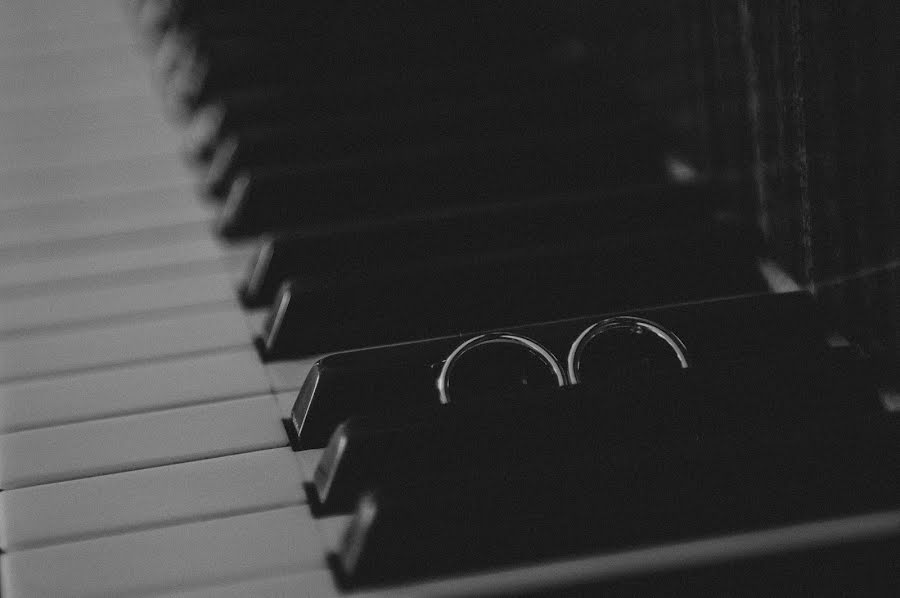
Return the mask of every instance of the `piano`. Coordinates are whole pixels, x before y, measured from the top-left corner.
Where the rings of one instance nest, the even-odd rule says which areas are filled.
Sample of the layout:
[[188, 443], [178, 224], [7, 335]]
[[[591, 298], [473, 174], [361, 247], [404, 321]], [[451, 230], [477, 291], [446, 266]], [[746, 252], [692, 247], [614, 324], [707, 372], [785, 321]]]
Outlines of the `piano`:
[[896, 384], [898, 251], [895, 5], [817, 2], [545, 3], [303, 4], [280, 0], [255, 3], [168, 0], [2, 1], [0, 23], [0, 594], [4, 597], [210, 597], [716, 595], [888, 595], [900, 589], [900, 396]]

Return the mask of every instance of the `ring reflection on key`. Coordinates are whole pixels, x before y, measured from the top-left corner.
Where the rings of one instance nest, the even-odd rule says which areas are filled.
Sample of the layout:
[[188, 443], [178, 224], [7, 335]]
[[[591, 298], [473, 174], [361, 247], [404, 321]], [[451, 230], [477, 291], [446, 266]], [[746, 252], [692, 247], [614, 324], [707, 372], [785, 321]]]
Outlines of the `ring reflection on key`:
[[447, 358], [436, 381], [441, 403], [458, 402], [470, 402], [494, 396], [504, 396], [512, 393], [564, 386], [566, 382], [564, 371], [554, 356], [537, 342], [525, 337], [504, 333], [491, 333], [474, 337], [458, 346]]
[[568, 356], [568, 372], [571, 383], [598, 380], [611, 374], [646, 372], [690, 367], [684, 343], [674, 334], [658, 324], [647, 319], [629, 316], [619, 316], [603, 320], [592, 325], [583, 331], [572, 344]]

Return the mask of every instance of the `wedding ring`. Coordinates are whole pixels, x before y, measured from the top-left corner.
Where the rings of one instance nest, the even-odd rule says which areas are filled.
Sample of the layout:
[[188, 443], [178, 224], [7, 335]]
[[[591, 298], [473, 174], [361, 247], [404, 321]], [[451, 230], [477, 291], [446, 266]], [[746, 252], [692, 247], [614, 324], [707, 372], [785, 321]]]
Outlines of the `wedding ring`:
[[[436, 383], [441, 403], [446, 404], [451, 401], [451, 387], [455, 387], [458, 393], [462, 392], [459, 387], [463, 384], [478, 384], [472, 377], [473, 370], [487, 375], [484, 381], [490, 390], [499, 384], [518, 386], [524, 389], [533, 388], [552, 381], [558, 386], [566, 386], [566, 380], [564, 371], [555, 357], [546, 349], [536, 342], [526, 337], [505, 333], [489, 333], [474, 337], [460, 344], [447, 358], [444, 362]], [[486, 348], [501, 349], [512, 348], [513, 352], [501, 357], [517, 359], [524, 357], [533, 363], [519, 363], [497, 364], [491, 369], [491, 364], [483, 361], [466, 363], [473, 353]], [[495, 380], [489, 380], [490, 374], [503, 376], [508, 373], [517, 373], [517, 379], [513, 380], [511, 376]], [[463, 368], [470, 370], [466, 379], [458, 379], [461, 363]], [[511, 372], [498, 371], [497, 365], [508, 365]], [[468, 394], [470, 399], [474, 393], [472, 388], [468, 388]], [[514, 354], [521, 351], [521, 356]], [[504, 390], [512, 390], [511, 386]], [[453, 373], [457, 374], [456, 380]]]
[[616, 332], [636, 335], [649, 334], [661, 340], [668, 346], [682, 368], [690, 367], [685, 345], [676, 335], [653, 321], [642, 318], [630, 316], [617, 316], [600, 321], [590, 326], [581, 333], [572, 344], [569, 352], [567, 362], [569, 379], [573, 385], [583, 380], [582, 363], [585, 351], [589, 344], [600, 336]]

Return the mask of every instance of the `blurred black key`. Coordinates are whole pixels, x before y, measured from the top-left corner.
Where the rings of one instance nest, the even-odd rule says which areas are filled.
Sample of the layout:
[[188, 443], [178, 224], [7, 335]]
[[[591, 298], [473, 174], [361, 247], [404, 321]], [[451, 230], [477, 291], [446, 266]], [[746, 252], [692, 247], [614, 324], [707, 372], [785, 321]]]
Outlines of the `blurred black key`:
[[732, 443], [748, 450], [779, 448], [784, 451], [805, 450], [811, 424], [826, 426], [831, 434], [858, 434], [862, 428], [900, 422], [886, 413], [867, 375], [869, 369], [841, 353], [820, 358], [811, 356], [791, 363], [770, 363], [764, 359], [643, 376], [624, 373], [601, 384], [584, 384], [559, 390], [516, 394], [496, 393], [478, 405], [456, 403], [377, 417], [352, 418], [335, 429], [313, 479], [319, 508], [329, 511], [348, 509], [365, 489], [410, 484], [438, 483], [455, 476], [490, 477], [515, 472], [545, 478], [560, 470], [590, 468], [598, 459], [639, 457], [645, 447], [664, 446], [674, 453], [686, 444], [702, 452], [709, 444]]
[[[451, 352], [471, 336], [454, 336], [392, 346], [358, 350], [324, 357], [314, 365], [300, 391], [292, 412], [292, 418], [300, 448], [317, 448], [325, 445], [335, 427], [349, 417], [365, 414], [386, 415], [435, 406], [440, 402], [436, 381], [442, 366]], [[791, 363], [818, 358], [826, 348], [817, 312], [808, 293], [794, 293], [779, 295], [759, 295], [629, 311], [623, 315], [639, 316], [659, 323], [678, 335], [686, 346], [692, 368], [722, 367], [724, 363], [748, 360]], [[536, 324], [506, 329], [510, 333], [534, 339], [562, 361], [579, 333], [598, 321], [623, 314], [604, 314], [565, 321]], [[608, 378], [634, 371], [632, 364], [617, 358], [603, 365]]]
[[306, 22], [314, 21], [317, 16], [325, 12], [325, 6], [315, 6], [283, 0], [265, 0], [252, 3], [216, 0], [210, 2], [202, 0], [146, 0], [141, 3], [141, 13], [138, 19], [139, 28], [149, 41], [158, 41], [167, 34], [175, 32], [193, 38], [214, 39], [271, 35], [284, 35], [288, 31], [299, 32]]
[[[438, 260], [425, 260], [393, 269], [385, 269], [356, 276], [342, 273], [326, 283], [307, 286], [288, 283], [283, 287], [262, 335], [265, 359], [281, 359], [326, 352], [569, 317], [629, 305], [694, 300], [716, 294], [709, 286], [715, 286], [719, 294], [734, 294], [754, 290], [752, 276], [724, 289], [719, 281], [724, 272], [735, 270], [734, 254], [715, 254], [726, 234], [732, 242], [740, 231], [681, 231], [679, 238], [662, 241], [660, 234], [641, 246], [634, 241], [623, 251], [620, 239], [603, 239], [584, 245], [568, 244]], [[709, 256], [696, 265], [690, 256]], [[751, 267], [743, 262], [745, 271]]]
[[541, 193], [561, 193], [630, 185], [660, 183], [667, 179], [664, 167], [665, 154], [660, 147], [661, 135], [653, 129], [621, 138], [619, 127], [602, 137], [596, 130], [578, 129], [483, 138], [475, 145], [460, 140], [426, 146], [409, 146], [386, 153], [373, 153], [302, 165], [253, 169], [236, 179], [217, 224], [221, 235], [236, 238], [338, 222], [356, 222], [373, 218], [406, 215], [468, 205], [492, 203], [497, 196], [508, 197], [520, 194], [532, 197]]
[[[455, 68], [475, 68], [492, 71], [497, 78], [516, 70], [506, 70], [503, 65], [532, 60], [537, 56], [555, 55], [557, 61], [583, 60], [585, 56], [568, 54], [563, 50], [571, 41], [570, 26], [550, 27], [537, 14], [521, 13], [514, 19], [487, 6], [448, 9], [432, 6], [425, 10], [395, 4], [376, 11], [362, 6], [316, 8], [295, 19], [295, 28], [273, 27], [261, 31], [250, 30], [223, 37], [179, 34], [185, 41], [182, 51], [197, 63], [197, 72], [202, 74], [187, 84], [183, 81], [172, 80], [166, 89], [188, 107], [195, 108], [223, 93], [292, 81], [307, 89], [317, 87], [334, 88], [361, 77], [440, 67], [447, 79]], [[504, 36], [496, 36], [488, 27], [502, 27]], [[460, 44], [461, 35], [468, 40]]]
[[331, 276], [335, 272], [358, 273], [388, 266], [454, 255], [474, 255], [525, 247], [557, 244], [561, 241], [575, 243], [600, 236], [624, 233], [641, 225], [645, 231], [690, 227], [717, 211], [726, 211], [732, 199], [729, 191], [704, 184], [691, 185], [645, 185], [613, 191], [534, 198], [518, 197], [504, 202], [500, 197], [492, 204], [403, 219], [367, 222], [354, 226], [276, 236], [263, 242], [244, 280], [241, 293], [245, 306], [256, 307], [271, 304], [281, 284], [288, 278], [312, 282]]
[[[285, 72], [282, 77], [264, 84], [251, 81], [239, 85], [240, 77], [224, 88], [216, 88], [206, 76], [207, 61], [190, 45], [185, 45], [172, 58], [173, 62], [192, 67], [195, 72], [165, 80], [168, 101], [188, 113], [211, 102], [223, 102], [229, 110], [234, 106], [237, 110], [230, 122], [243, 125], [264, 124], [282, 112], [289, 118], [300, 118], [318, 115], [328, 119], [342, 113], [370, 109], [378, 104], [386, 110], [405, 107], [414, 108], [420, 103], [466, 98], [490, 91], [512, 93], [517, 89], [563, 89], [577, 95], [581, 77], [596, 78], [582, 59], [574, 60], [553, 50], [528, 53], [503, 61], [419, 66], [403, 64], [401, 68], [373, 70], [367, 69], [347, 71], [345, 67], [313, 77], [301, 77]], [[608, 89], [601, 97], [603, 102], [623, 97], [619, 89]], [[270, 108], [261, 108], [256, 102], [274, 103], [277, 109], [269, 116]], [[253, 105], [244, 104], [248, 98], [255, 98]]]
[[[204, 193], [223, 196], [240, 172], [275, 164], [314, 162], [365, 155], [374, 152], [393, 152], [406, 146], [463, 141], [475, 147], [487, 136], [506, 135], [523, 131], [540, 121], [542, 129], [560, 126], [584, 119], [589, 111], [614, 109], [578, 101], [575, 94], [562, 100], [553, 93], [542, 93], [526, 87], [511, 94], [490, 94], [487, 89], [472, 99], [423, 103], [412, 106], [374, 103], [368, 110], [349, 112], [335, 116], [313, 114], [301, 121], [297, 118], [285, 118], [268, 126], [259, 126], [234, 132], [224, 139], [214, 153], [203, 184]], [[664, 140], [658, 139], [659, 147], [665, 147]]]
[[[307, 126], [324, 129], [348, 120], [377, 119], [393, 114], [418, 113], [428, 106], [454, 113], [472, 102], [474, 98], [508, 97], [508, 107], [515, 110], [533, 94], [537, 97], [557, 98], [558, 109], [573, 102], [589, 90], [597, 97], [593, 103], [615, 113], [611, 103], [622, 94], [614, 91], [596, 92], [598, 86], [609, 86], [605, 80], [599, 81], [587, 66], [581, 63], [567, 64], [549, 58], [532, 62], [516, 62], [505, 65], [500, 73], [463, 65], [449, 65], [442, 69], [434, 68], [364, 76], [332, 86], [322, 85], [291, 86], [289, 80], [270, 86], [224, 92], [210, 101], [222, 115], [220, 126], [210, 132], [203, 142], [208, 151], [229, 136], [242, 136], [245, 131], [262, 128]], [[559, 100], [560, 90], [568, 90], [563, 95], [569, 99]]]
[[900, 449], [896, 425], [842, 436], [830, 428], [812, 426], [807, 429], [808, 443], [801, 449], [742, 447], [726, 440], [700, 447], [654, 444], [635, 456], [601, 458], [586, 467], [564, 468], [539, 475], [496, 472], [491, 476], [454, 479], [448, 484], [394, 487], [362, 496], [334, 562], [343, 582], [349, 585], [375, 584], [425, 576], [448, 574], [573, 555], [634, 549], [659, 544], [896, 509], [900, 495]]

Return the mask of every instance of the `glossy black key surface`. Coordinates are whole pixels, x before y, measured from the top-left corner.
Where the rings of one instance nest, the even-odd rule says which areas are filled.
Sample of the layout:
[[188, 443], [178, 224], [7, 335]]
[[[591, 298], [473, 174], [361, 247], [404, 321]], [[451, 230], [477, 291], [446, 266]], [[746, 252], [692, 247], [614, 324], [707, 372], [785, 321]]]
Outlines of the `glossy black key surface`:
[[[811, 297], [804, 292], [779, 295], [756, 295], [642, 309], [508, 328], [508, 332], [531, 338], [547, 348], [560, 362], [565, 362], [570, 345], [582, 331], [596, 322], [620, 315], [639, 316], [659, 323], [679, 336], [686, 346], [691, 366], [706, 367], [747, 358], [791, 362], [822, 354], [826, 347], [821, 323]], [[299, 393], [292, 415], [301, 448], [323, 447], [337, 424], [354, 415], [370, 413], [382, 414], [412, 409], [440, 402], [436, 382], [441, 366], [455, 348], [478, 332], [386, 347], [359, 350], [328, 356], [315, 364]], [[604, 365], [610, 377], [630, 368], [631, 364], [618, 361]]]
[[591, 468], [599, 461], [616, 458], [640, 460], [644, 451], [718, 451], [720, 446], [738, 446], [750, 452], [775, 448], [787, 452], [806, 451], [817, 436], [860, 439], [879, 434], [882, 427], [900, 424], [900, 419], [886, 412], [871, 382], [867, 365], [839, 351], [819, 358], [810, 356], [790, 363], [772, 363], [764, 359], [651, 374], [625, 372], [611, 380], [554, 390], [494, 394], [478, 405], [453, 403], [374, 417], [351, 418], [336, 428], [315, 473], [314, 482], [319, 506], [327, 511], [346, 509], [363, 490], [415, 484], [445, 485], [454, 477], [489, 477], [516, 472], [544, 480], [562, 470]]

